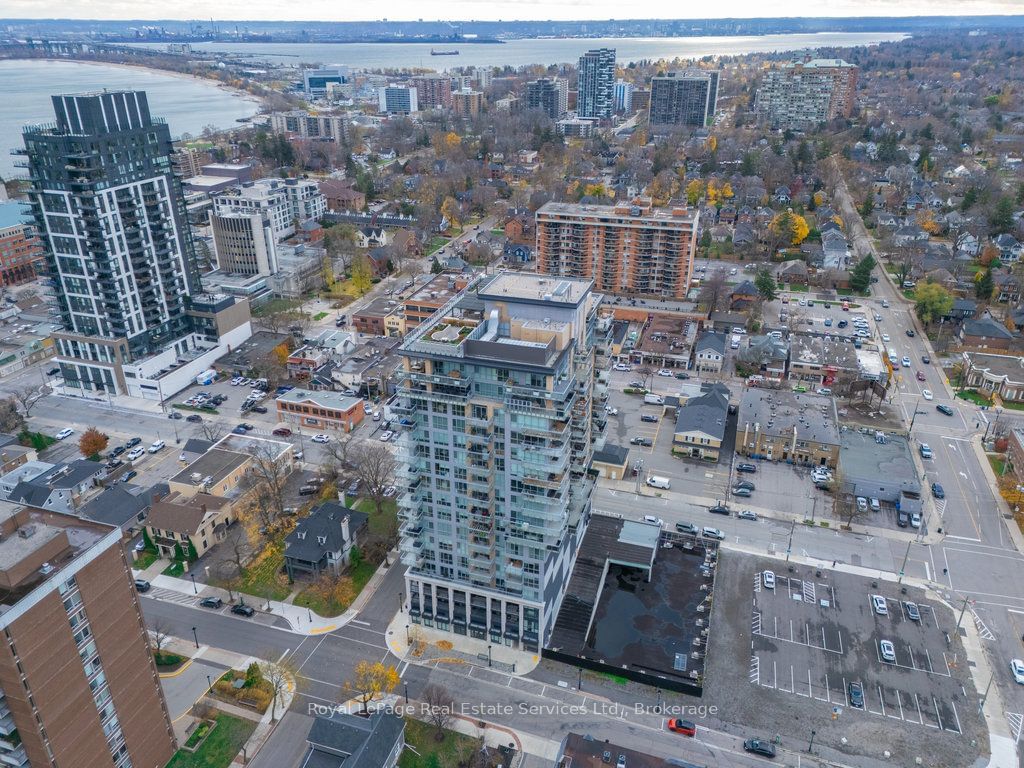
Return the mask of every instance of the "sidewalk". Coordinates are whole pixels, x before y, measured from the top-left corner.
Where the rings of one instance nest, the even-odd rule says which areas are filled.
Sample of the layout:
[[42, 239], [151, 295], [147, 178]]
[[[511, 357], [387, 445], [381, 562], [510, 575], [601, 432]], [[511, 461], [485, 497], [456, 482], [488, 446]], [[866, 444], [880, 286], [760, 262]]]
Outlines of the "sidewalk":
[[[196, 601], [206, 597], [218, 597], [226, 602], [239, 601], [251, 606], [255, 609], [284, 619], [293, 632], [308, 635], [317, 635], [327, 633], [346, 625], [353, 619], [372, 596], [388, 571], [382, 564], [377, 570], [348, 610], [339, 616], [323, 617], [306, 608], [283, 601], [270, 600], [205, 584], [197, 579], [195, 583], [189, 578], [181, 578], [162, 575], [162, 571], [169, 563], [165, 560], [158, 560], [143, 572], [135, 571], [136, 576], [148, 580], [156, 591], [152, 596], [157, 599], [166, 599], [173, 602]], [[182, 599], [176, 600], [170, 594], [162, 598], [160, 591], [171, 592]], [[389, 554], [393, 564], [398, 555], [395, 551]]]
[[1024, 553], [1024, 536], [1016, 522], [1012, 517], [1012, 513], [1009, 505], [1000, 493], [998, 483], [982, 444], [982, 436], [974, 435], [970, 441], [972, 447], [982, 467], [985, 478], [994, 497], [999, 513], [1010, 518], [1005, 520], [1007, 529], [1017, 552]]

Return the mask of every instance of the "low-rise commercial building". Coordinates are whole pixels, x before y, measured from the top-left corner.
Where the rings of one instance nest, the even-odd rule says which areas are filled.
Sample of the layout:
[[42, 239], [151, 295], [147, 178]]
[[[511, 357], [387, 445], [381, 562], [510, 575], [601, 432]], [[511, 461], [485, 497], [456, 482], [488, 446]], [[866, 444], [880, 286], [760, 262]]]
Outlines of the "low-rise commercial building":
[[848, 430], [842, 434], [840, 464], [843, 493], [898, 505], [906, 494], [918, 499], [922, 490], [922, 483], [915, 466], [911, 447], [906, 437], [899, 435], [878, 433], [864, 434], [858, 431]]
[[833, 398], [781, 390], [775, 391], [749, 387], [744, 392], [739, 409], [736, 442], [737, 453], [746, 457], [764, 459], [802, 465], [836, 467], [839, 461], [840, 445], [837, 413]]
[[312, 391], [296, 388], [277, 398], [276, 402], [279, 421], [322, 429], [339, 430], [350, 433], [364, 418], [363, 402], [360, 398], [347, 396], [337, 392], [327, 391]]
[[1024, 359], [1016, 355], [1006, 355], [975, 352], [963, 352], [964, 383], [967, 387], [977, 389], [987, 395], [997, 394], [1003, 400], [1015, 402], [1024, 401]]
[[694, 369], [698, 374], [705, 373], [717, 374], [721, 373], [725, 360], [726, 338], [724, 334], [712, 332], [706, 332], [699, 334], [693, 347], [694, 361]]

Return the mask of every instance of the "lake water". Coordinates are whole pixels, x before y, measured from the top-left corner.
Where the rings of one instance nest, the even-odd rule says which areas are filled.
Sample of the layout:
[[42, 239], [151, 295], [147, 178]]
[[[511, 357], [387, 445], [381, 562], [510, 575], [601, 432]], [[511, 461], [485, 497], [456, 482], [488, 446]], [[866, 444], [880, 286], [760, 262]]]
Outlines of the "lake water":
[[[902, 33], [819, 33], [754, 36], [723, 36], [663, 38], [514, 39], [502, 44], [340, 43], [327, 44], [277, 43], [197, 43], [192, 46], [195, 51], [246, 54], [256, 61], [291, 64], [304, 63], [338, 64], [367, 69], [420, 67], [438, 69], [471, 66], [521, 66], [533, 64], [548, 65], [575, 61], [590, 48], [611, 47], [616, 49], [618, 62], [625, 63], [647, 59], [697, 58], [708, 55], [723, 56], [762, 52], [795, 51], [819, 47], [850, 47], [902, 40], [908, 36]], [[429, 55], [432, 49], [459, 49], [460, 55], [437, 57]], [[144, 47], [166, 49], [165, 44], [139, 44]]]
[[25, 175], [25, 169], [13, 167], [15, 158], [9, 154], [11, 149], [22, 147], [21, 132], [23, 125], [52, 122], [54, 118], [50, 95], [107, 89], [138, 88], [146, 91], [152, 116], [166, 118], [173, 137], [188, 133], [198, 135], [209, 123], [221, 129], [233, 126], [237, 119], [255, 114], [259, 106], [256, 101], [222, 87], [210, 81], [179, 77], [151, 70], [74, 62], [25, 60], [21, 61], [0, 61], [0, 80], [3, 96], [0, 100], [0, 176]]

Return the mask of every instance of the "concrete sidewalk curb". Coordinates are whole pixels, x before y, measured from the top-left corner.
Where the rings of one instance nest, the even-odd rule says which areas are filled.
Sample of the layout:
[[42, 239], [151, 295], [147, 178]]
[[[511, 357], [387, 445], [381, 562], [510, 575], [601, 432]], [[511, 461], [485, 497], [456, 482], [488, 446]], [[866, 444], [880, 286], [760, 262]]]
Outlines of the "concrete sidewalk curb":
[[995, 498], [997, 507], [1000, 513], [1005, 516], [1009, 515], [1009, 519], [1003, 518], [1015, 549], [1019, 553], [1024, 553], [1024, 535], [1014, 519], [1009, 505], [1000, 493], [997, 479], [982, 445], [982, 439], [980, 435], [976, 435], [969, 441], [976, 454], [989, 487]]

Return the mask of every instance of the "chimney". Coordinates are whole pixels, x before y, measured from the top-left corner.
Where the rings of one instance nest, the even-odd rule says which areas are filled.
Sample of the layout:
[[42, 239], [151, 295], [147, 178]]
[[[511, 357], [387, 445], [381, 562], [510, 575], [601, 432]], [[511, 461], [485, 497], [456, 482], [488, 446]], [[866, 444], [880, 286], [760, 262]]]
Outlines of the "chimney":
[[350, 515], [345, 515], [341, 521], [341, 525], [343, 537], [343, 540], [347, 541], [351, 541], [350, 528]]

